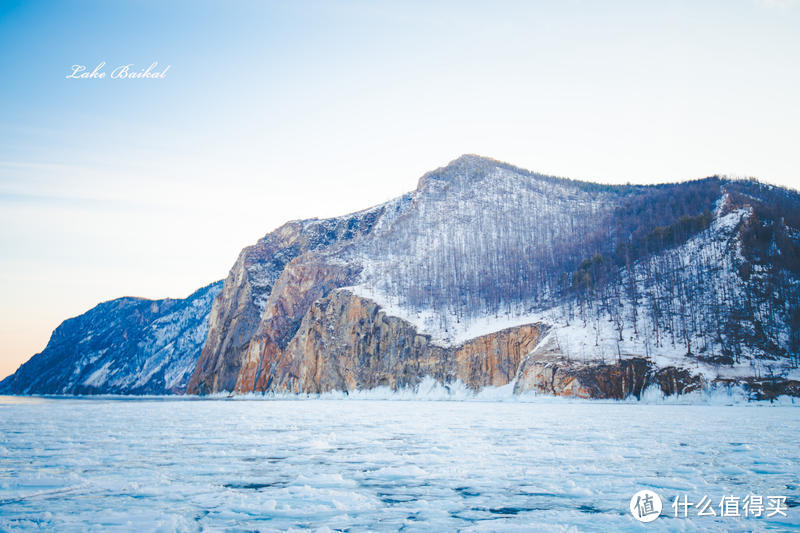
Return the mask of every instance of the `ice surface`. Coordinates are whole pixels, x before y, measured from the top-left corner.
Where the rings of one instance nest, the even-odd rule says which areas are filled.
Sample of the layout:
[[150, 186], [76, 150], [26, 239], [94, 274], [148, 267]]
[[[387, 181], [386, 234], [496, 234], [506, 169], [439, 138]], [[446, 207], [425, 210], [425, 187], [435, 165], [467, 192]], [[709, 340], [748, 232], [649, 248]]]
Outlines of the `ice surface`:
[[[621, 531], [783, 530], [800, 526], [800, 411], [795, 407], [748, 404], [731, 406], [565, 401], [454, 402], [361, 400], [269, 401], [238, 400], [0, 399], [0, 530], [97, 531], [264, 531], [281, 530], [530, 531]], [[788, 496], [787, 518], [671, 518], [670, 500], [677, 492], [696, 499], [749, 493]], [[645, 487], [657, 491], [665, 501], [666, 516], [640, 526], [627, 511], [631, 495]]]

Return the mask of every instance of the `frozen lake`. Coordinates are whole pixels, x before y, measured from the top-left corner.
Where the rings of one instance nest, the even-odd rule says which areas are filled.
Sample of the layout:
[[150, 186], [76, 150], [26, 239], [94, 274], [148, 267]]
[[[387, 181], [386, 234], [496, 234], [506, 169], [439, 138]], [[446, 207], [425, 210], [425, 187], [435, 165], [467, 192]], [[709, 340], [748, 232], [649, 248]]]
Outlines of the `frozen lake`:
[[[780, 530], [800, 527], [800, 408], [764, 406], [655, 405], [607, 402], [469, 402], [326, 400], [301, 401], [201, 400], [0, 399], [0, 530], [103, 531], [156, 531], [329, 529], [408, 531], [469, 530], [488, 531], [527, 530], [562, 531], [576, 525], [579, 531]], [[786, 497], [786, 516], [710, 517], [674, 517], [671, 502], [677, 494], [696, 502], [708, 495], [716, 509], [724, 496], [744, 497], [749, 494]], [[662, 516], [648, 524], [639, 524], [628, 510], [632, 494], [650, 488], [663, 498]]]

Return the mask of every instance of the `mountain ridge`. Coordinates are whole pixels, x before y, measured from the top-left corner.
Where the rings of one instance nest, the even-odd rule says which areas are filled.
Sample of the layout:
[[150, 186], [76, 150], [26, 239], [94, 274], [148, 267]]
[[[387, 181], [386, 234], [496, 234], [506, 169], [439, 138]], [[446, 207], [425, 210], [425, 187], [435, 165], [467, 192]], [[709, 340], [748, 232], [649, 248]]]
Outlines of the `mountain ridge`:
[[18, 370], [0, 382], [0, 393], [31, 394], [172, 394], [184, 392], [206, 334], [206, 320], [212, 299], [222, 287], [219, 281], [196, 290], [184, 299], [168, 298], [155, 300], [137, 297], [123, 297], [102, 302], [85, 313], [68, 319], [56, 328], [44, 350], [21, 365]]
[[[185, 389], [191, 394], [267, 392], [320, 392], [377, 386], [412, 387], [434, 374], [444, 384], [458, 379], [476, 390], [515, 382], [514, 390], [591, 397], [639, 396], [643, 386], [656, 385], [666, 394], [737, 383], [751, 387], [754, 395], [797, 394], [800, 377], [800, 194], [789, 189], [718, 176], [658, 185], [608, 185], [538, 174], [489, 158], [467, 154], [421, 176], [414, 191], [367, 209], [332, 218], [290, 221], [242, 251], [207, 313], [208, 333]], [[516, 352], [504, 329], [525, 326], [546, 332], [547, 346], [531, 345], [501, 373], [494, 362]], [[466, 355], [456, 348], [479, 337], [485, 339]], [[322, 309], [339, 309], [340, 317]]]

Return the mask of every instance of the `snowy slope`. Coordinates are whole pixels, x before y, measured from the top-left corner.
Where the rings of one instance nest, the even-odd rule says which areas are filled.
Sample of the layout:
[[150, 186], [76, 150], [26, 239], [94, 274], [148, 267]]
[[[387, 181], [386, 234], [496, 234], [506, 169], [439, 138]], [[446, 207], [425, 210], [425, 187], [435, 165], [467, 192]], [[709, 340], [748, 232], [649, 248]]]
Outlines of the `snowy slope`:
[[[340, 217], [289, 222], [243, 250], [226, 280], [198, 291], [185, 300], [151, 301], [127, 297], [105, 303], [59, 327], [45, 350], [0, 384], [0, 391], [38, 393], [149, 393], [182, 392], [199, 393], [266, 390], [274, 383], [290, 383], [305, 364], [286, 351], [314, 304], [343, 288], [377, 303], [386, 314], [404, 319], [434, 344], [450, 347], [518, 325], [536, 323], [549, 331], [539, 349], [556, 358], [600, 365], [628, 358], [647, 358], [654, 368], [681, 368], [707, 379], [780, 378], [800, 382], [800, 195], [794, 191], [716, 176], [687, 182], [649, 186], [606, 185], [541, 175], [479, 156], [465, 155], [421, 177], [416, 190], [379, 206]], [[342, 332], [353, 339], [352, 353], [368, 338], [363, 319], [343, 322]], [[370, 344], [370, 357], [383, 358], [385, 343]], [[415, 339], [400, 339], [405, 347]]]
[[121, 298], [100, 304], [82, 315], [65, 321], [54, 332], [46, 348], [20, 367], [17, 372], [0, 382], [0, 393], [27, 394], [166, 394], [183, 392], [205, 341], [208, 329], [208, 316], [213, 299], [221, 289], [223, 282], [217, 282], [197, 291], [185, 299], [150, 300], [138, 298]]
[[403, 215], [362, 242], [355, 260], [364, 266], [361, 295], [381, 293], [385, 302], [395, 298], [401, 306], [418, 313], [432, 312], [424, 328], [433, 332], [456, 328], [459, 320], [532, 301], [543, 302], [552, 298], [555, 288], [547, 273], [572, 268], [584, 258], [583, 248], [597, 248], [604, 235], [595, 235], [592, 229], [607, 224], [616, 205], [614, 196], [605, 192], [590, 193], [574, 183], [531, 173], [476, 156], [463, 156], [446, 167], [423, 177], [414, 195], [411, 208]]
[[[514, 326], [537, 322], [552, 326], [548, 340], [561, 355], [574, 360], [611, 362], [624, 357], [649, 357], [657, 367], [684, 367], [707, 378], [770, 377], [797, 378], [798, 351], [792, 340], [792, 316], [798, 316], [797, 296], [800, 292], [800, 276], [769, 263], [752, 266], [753, 274], [744, 280], [741, 271], [751, 260], [743, 255], [741, 229], [756, 218], [750, 205], [726, 192], [729, 183], [719, 179], [718, 193], [708, 197], [712, 212], [688, 212], [663, 215], [663, 227], [645, 218], [626, 228], [617, 221], [638, 205], [636, 198], [653, 192], [651, 187], [630, 190], [594, 189], [586, 184], [541, 176], [475, 156], [465, 156], [421, 179], [410, 210], [391, 225], [361, 244], [356, 259], [365, 267], [358, 285], [348, 289], [381, 305], [389, 315], [403, 318], [444, 346], [456, 346], [469, 339]], [[638, 233], [650, 238], [651, 249], [621, 264], [612, 259], [620, 243], [632, 243]], [[669, 223], [700, 226], [689, 230], [684, 240], [659, 247], [652, 245], [652, 234], [675, 236]], [[597, 256], [603, 272], [585, 286], [576, 285], [582, 267]], [[675, 191], [656, 192], [652, 203], [664, 203]], [[786, 226], [786, 232], [797, 246], [797, 230]], [[756, 200], [761, 186], [754, 183], [750, 200]]]

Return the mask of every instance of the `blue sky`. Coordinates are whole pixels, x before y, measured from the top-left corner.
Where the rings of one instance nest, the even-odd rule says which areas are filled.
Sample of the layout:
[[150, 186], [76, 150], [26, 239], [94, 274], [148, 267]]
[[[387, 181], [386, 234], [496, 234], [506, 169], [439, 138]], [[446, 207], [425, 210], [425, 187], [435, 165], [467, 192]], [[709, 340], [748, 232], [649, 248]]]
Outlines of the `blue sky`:
[[[656, 183], [726, 173], [797, 187], [800, 65], [800, 6], [796, 2], [743, 0], [726, 2], [123, 2], [0, 2], [0, 292], [0, 376], [43, 348], [52, 329], [64, 318], [81, 313], [100, 301], [123, 295], [183, 296], [202, 284], [224, 277], [240, 249], [288, 219], [342, 214], [381, 202], [413, 188], [420, 175], [464, 153], [478, 153], [546, 173], [611, 182]], [[92, 68], [103, 60], [106, 72], [123, 63], [142, 69], [154, 61], [171, 68], [164, 80], [66, 80], [73, 63]]]

